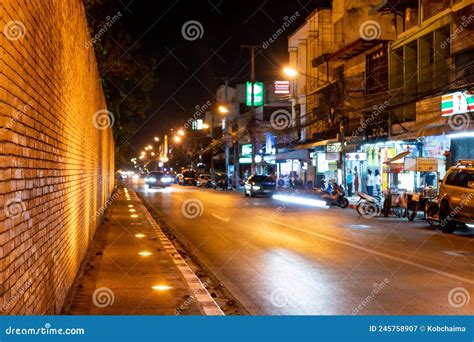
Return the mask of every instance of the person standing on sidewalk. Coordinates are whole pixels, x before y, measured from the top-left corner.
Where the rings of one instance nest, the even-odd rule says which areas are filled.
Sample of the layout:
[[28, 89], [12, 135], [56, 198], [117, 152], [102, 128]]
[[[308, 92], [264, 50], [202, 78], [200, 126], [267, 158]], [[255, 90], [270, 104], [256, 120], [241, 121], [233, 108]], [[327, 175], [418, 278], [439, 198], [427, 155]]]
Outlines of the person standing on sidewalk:
[[373, 174], [371, 169], [368, 169], [367, 182], [366, 189], [367, 187], [367, 194], [371, 196], [373, 196], [373, 191], [375, 182], [375, 178]]
[[356, 194], [359, 190], [359, 176], [357, 166], [355, 166], [354, 169], [354, 191]]
[[380, 199], [381, 195], [381, 192], [382, 178], [378, 169], [376, 169], [375, 172], [375, 179], [374, 181], [377, 194], [377, 195]]
[[349, 197], [353, 196], [352, 195], [353, 177], [352, 171], [349, 169], [346, 176], [346, 180], [348, 196]]

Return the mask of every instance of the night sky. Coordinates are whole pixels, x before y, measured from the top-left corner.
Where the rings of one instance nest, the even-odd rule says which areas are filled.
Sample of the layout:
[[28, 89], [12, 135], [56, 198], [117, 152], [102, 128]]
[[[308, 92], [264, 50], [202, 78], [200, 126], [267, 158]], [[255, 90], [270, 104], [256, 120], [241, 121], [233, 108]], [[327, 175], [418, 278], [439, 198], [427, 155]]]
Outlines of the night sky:
[[[288, 62], [287, 43], [287, 36], [300, 26], [315, 6], [315, 2], [307, 0], [270, 0], [266, 1], [244, 0], [199, 0], [195, 1], [173, 0], [146, 1], [142, 0], [119, 0], [121, 8], [123, 24], [140, 46], [140, 52], [154, 57], [158, 63], [155, 73], [158, 82], [152, 92], [152, 104], [147, 117], [137, 132], [130, 139], [130, 143], [138, 149], [157, 134], [161, 134], [173, 127], [179, 127], [180, 123], [191, 116], [196, 105], [202, 105], [208, 100], [213, 101], [217, 87], [222, 83], [216, 77], [233, 77], [232, 85], [248, 80], [250, 72], [250, 52], [246, 49], [241, 49], [241, 44], [261, 44], [274, 34], [285, 22], [285, 17], [290, 17], [298, 11], [299, 17], [269, 48], [256, 52], [256, 80], [261, 81], [281, 78], [281, 66]], [[202, 38], [191, 41], [186, 40], [182, 34], [182, 25], [191, 20], [198, 21], [203, 27]]]

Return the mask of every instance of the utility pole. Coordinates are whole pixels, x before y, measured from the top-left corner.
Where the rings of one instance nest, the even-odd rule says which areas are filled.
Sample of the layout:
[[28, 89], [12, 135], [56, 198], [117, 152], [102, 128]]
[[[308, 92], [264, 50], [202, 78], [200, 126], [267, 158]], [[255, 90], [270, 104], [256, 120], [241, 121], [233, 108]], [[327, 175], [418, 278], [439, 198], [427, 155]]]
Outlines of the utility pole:
[[255, 48], [261, 47], [258, 45], [242, 45], [242, 47], [250, 49], [251, 57], [251, 81], [250, 79], [251, 85], [251, 105], [250, 110], [251, 116], [249, 124], [249, 133], [251, 140], [252, 145], [251, 168], [251, 174], [255, 174], [256, 172], [255, 156], [256, 156], [256, 123], [255, 112], [254, 99], [255, 67]]

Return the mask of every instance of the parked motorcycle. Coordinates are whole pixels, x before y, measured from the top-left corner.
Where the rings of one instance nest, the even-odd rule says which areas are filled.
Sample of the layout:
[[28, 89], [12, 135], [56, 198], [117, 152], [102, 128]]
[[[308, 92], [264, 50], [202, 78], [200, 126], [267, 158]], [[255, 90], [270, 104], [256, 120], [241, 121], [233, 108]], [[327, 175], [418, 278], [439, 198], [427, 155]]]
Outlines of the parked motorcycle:
[[334, 185], [331, 193], [325, 190], [318, 188], [315, 189], [315, 191], [316, 195], [320, 196], [321, 199], [325, 201], [328, 206], [337, 206], [341, 208], [347, 208], [349, 205], [349, 201], [345, 195], [346, 195], [345, 191], [343, 187], [339, 185]]
[[375, 217], [379, 215], [382, 211], [383, 206], [379, 199], [362, 192], [358, 192], [357, 195], [360, 197], [356, 205], [356, 209], [359, 215], [366, 217]]

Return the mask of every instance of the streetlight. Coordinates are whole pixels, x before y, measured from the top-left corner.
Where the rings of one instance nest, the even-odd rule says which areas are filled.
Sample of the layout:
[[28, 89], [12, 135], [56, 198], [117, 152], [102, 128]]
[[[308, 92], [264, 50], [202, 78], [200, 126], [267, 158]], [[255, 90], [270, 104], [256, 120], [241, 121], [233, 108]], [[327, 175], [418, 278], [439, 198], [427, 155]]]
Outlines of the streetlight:
[[227, 114], [229, 113], [229, 109], [226, 107], [222, 105], [218, 106], [218, 109], [219, 113], [223, 114]]
[[183, 136], [184, 136], [185, 132], [184, 134], [184, 130], [180, 129], [179, 131], [178, 129], [178, 135]]
[[181, 140], [181, 137], [177, 136], [174, 136], [173, 140], [177, 143], [181, 142], [182, 138]]
[[154, 137], [154, 140], [157, 142], [160, 140], [159, 137]]
[[298, 72], [294, 69], [290, 67], [287, 67], [283, 68], [283, 73], [288, 76], [291, 77], [296, 77], [298, 74]]
[[210, 127], [209, 124], [205, 123], [204, 122], [202, 126], [204, 130], [205, 129], [208, 129]]
[[150, 150], [154, 148], [153, 147], [152, 145], [148, 145], [148, 149]]
[[324, 80], [307, 74], [297, 70], [290, 67], [284, 67], [283, 69], [283, 73], [287, 76], [291, 78], [294, 78], [299, 75], [303, 76], [307, 78], [314, 79], [321, 82], [328, 84], [331, 83], [327, 80]]

